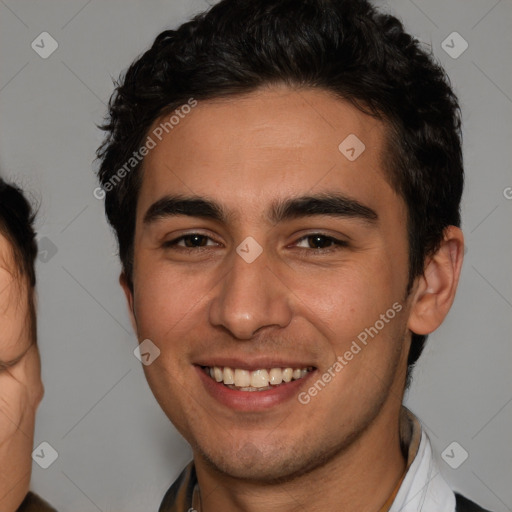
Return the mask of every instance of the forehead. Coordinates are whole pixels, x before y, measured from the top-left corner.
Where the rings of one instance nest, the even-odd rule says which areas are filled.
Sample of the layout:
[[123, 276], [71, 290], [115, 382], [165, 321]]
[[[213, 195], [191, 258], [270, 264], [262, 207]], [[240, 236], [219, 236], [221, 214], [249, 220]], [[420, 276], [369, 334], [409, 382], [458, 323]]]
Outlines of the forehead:
[[0, 358], [0, 371], [2, 366], [16, 360], [30, 342], [28, 333], [29, 326], [27, 322], [28, 314], [28, 284], [26, 278], [18, 272], [10, 241], [0, 231]]
[[[156, 142], [145, 158], [143, 168], [143, 181], [138, 203], [143, 206], [166, 194], [178, 192], [196, 195], [218, 196], [235, 211], [256, 211], [267, 199], [307, 192], [327, 191], [336, 188], [344, 192], [355, 193], [368, 201], [379, 201], [385, 193], [394, 194], [386, 180], [382, 158], [387, 128], [382, 122], [363, 113], [350, 104], [323, 90], [313, 89], [294, 90], [283, 86], [261, 90], [242, 96], [200, 102], [175, 124], [164, 124], [172, 113], [156, 121], [147, 134]], [[138, 217], [144, 213], [139, 208]]]

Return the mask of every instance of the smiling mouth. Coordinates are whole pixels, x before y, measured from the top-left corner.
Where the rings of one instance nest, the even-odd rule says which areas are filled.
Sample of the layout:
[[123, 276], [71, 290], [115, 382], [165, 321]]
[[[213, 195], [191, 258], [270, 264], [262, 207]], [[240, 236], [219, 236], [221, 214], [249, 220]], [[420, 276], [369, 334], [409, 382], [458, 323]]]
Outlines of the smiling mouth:
[[259, 369], [252, 371], [242, 369], [213, 366], [215, 367], [201, 366], [202, 370], [213, 380], [224, 385], [232, 390], [249, 392], [258, 391], [264, 391], [284, 385], [292, 381], [299, 380], [315, 369], [313, 366], [302, 368], [279, 368]]

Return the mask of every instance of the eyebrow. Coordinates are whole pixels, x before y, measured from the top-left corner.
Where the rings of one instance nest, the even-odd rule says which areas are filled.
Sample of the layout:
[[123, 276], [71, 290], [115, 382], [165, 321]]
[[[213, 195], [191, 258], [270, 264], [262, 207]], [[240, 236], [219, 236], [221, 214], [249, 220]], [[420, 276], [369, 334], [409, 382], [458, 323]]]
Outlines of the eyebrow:
[[[338, 193], [322, 193], [274, 201], [267, 213], [268, 220], [274, 224], [293, 219], [318, 215], [323, 215], [341, 218], [351, 218], [361, 220], [369, 224], [375, 224], [378, 220], [378, 215], [374, 210], [354, 199]], [[234, 213], [228, 211], [220, 204], [208, 198], [199, 196], [167, 195], [151, 205], [146, 212], [143, 219], [144, 225], [149, 225], [161, 219], [181, 215], [210, 219], [226, 224], [234, 217]]]

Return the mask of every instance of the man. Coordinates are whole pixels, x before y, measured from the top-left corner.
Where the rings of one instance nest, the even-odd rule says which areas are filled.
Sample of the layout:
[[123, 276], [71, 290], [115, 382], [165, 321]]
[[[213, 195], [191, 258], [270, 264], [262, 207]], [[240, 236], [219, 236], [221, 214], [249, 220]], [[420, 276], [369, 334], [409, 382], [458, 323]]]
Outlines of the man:
[[326, 510], [451, 512], [484, 509], [451, 490], [437, 470], [429, 441], [418, 420], [401, 403], [427, 335], [440, 326], [454, 300], [464, 253], [459, 208], [463, 184], [459, 107], [446, 76], [394, 17], [380, 13], [366, 1], [320, 0], [224, 0], [179, 28], [160, 33], [151, 49], [130, 66], [111, 100], [106, 141], [100, 149], [99, 196], [104, 196], [107, 216], [117, 235], [122, 266], [121, 282], [139, 341], [146, 377], [159, 404], [193, 449], [194, 458], [167, 493], [159, 510], [181, 512]]
[[40, 360], [37, 344], [37, 332], [35, 300], [35, 271], [34, 266], [37, 249], [33, 227], [34, 217], [30, 206], [20, 190], [0, 180], [0, 510], [7, 512], [53, 511], [48, 504], [33, 493], [27, 493], [30, 481], [35, 418], [36, 411], [44, 392], [40, 372]]

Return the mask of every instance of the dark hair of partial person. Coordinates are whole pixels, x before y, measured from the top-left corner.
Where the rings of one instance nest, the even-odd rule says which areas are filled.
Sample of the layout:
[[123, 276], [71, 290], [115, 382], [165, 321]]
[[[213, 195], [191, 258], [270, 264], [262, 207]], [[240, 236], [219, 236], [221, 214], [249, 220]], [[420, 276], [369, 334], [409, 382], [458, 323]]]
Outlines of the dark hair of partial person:
[[7, 239], [11, 246], [14, 265], [18, 275], [14, 276], [18, 283], [27, 285], [29, 290], [28, 297], [30, 321], [30, 335], [33, 342], [37, 342], [37, 326], [35, 304], [35, 287], [36, 283], [35, 262], [38, 250], [34, 225], [36, 214], [21, 189], [14, 185], [7, 183], [0, 177], [0, 233]]
[[[395, 16], [379, 11], [364, 0], [223, 0], [175, 30], [166, 30], [158, 35], [150, 49], [133, 62], [118, 82], [110, 100], [108, 116], [102, 128], [106, 131], [106, 138], [98, 151], [100, 184], [104, 186], [144, 142], [154, 121], [178, 108], [192, 98], [198, 101], [246, 94], [262, 87], [283, 84], [296, 89], [314, 88], [327, 91], [383, 122], [387, 128], [387, 139], [382, 160], [388, 181], [406, 203], [409, 246], [409, 292], [415, 278], [423, 273], [426, 259], [438, 249], [446, 226], [460, 226], [460, 203], [464, 181], [460, 108], [447, 75], [428, 50], [416, 39], [404, 31], [402, 23]], [[105, 192], [105, 209], [107, 217], [117, 236], [120, 258], [129, 283], [132, 287], [133, 249], [136, 205], [142, 180], [140, 163], [125, 178]], [[413, 366], [422, 352], [427, 337], [413, 333], [408, 359], [407, 387]]]

